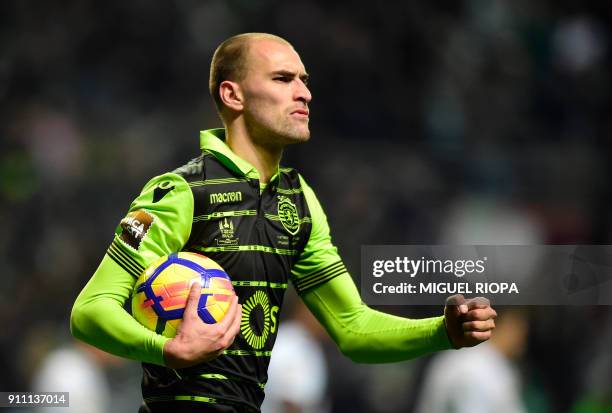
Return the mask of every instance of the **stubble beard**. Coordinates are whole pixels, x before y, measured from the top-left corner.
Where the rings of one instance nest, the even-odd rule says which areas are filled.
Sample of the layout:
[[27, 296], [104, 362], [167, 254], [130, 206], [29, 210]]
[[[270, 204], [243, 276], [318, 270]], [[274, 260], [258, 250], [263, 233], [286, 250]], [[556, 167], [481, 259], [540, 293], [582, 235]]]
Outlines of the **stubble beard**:
[[278, 131], [276, 131], [279, 138], [284, 141], [286, 145], [307, 142], [310, 138], [310, 133], [308, 123], [306, 120], [302, 120], [298, 121], [294, 120], [287, 120], [284, 125], [281, 126]]
[[279, 148], [281, 149], [288, 145], [306, 142], [310, 139], [310, 133], [307, 120], [297, 120], [285, 118], [279, 121], [275, 121], [268, 119], [262, 119], [256, 120], [255, 117], [248, 117], [248, 122], [250, 135], [254, 142], [262, 146]]

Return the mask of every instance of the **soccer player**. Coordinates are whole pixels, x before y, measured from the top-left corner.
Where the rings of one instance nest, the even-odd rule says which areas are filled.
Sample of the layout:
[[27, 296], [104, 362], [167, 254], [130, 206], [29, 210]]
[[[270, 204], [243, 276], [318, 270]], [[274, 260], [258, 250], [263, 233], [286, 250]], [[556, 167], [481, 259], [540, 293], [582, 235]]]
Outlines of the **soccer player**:
[[[225, 128], [200, 132], [201, 155], [175, 171], [151, 179], [132, 203], [100, 265], [75, 302], [70, 322], [74, 336], [109, 352], [143, 362], [143, 412], [258, 411], [264, 397], [268, 365], [275, 338], [285, 290], [290, 280], [308, 308], [320, 321], [345, 355], [358, 362], [379, 363], [410, 359], [434, 351], [475, 345], [490, 338], [496, 314], [485, 299], [465, 300], [461, 295], [448, 299], [443, 316], [424, 319], [408, 319], [377, 312], [363, 304], [352, 279], [332, 243], [325, 214], [312, 189], [296, 170], [278, 166], [285, 146], [309, 140], [309, 104], [312, 98], [307, 85], [308, 75], [297, 52], [286, 40], [269, 34], [251, 33], [231, 37], [220, 45], [212, 58], [209, 88]], [[200, 288], [191, 288], [182, 326], [172, 340], [144, 328], [123, 309], [137, 277], [155, 258], [182, 250], [203, 253], [218, 262], [232, 278], [240, 303], [233, 301], [225, 318], [214, 326], [203, 323], [195, 313]]]

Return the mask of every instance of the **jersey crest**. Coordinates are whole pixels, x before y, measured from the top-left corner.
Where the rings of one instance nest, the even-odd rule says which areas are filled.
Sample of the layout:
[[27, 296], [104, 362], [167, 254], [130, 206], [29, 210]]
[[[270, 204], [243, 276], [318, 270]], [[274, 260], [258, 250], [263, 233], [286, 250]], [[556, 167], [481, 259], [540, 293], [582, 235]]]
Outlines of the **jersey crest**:
[[239, 239], [235, 237], [233, 221], [226, 218], [222, 222], [220, 220], [218, 224], [221, 236], [221, 239], [217, 239], [217, 245], [236, 245]]
[[298, 213], [296, 205], [287, 197], [283, 196], [278, 196], [278, 213], [279, 219], [284, 228], [292, 235], [296, 235], [300, 228], [300, 222]]

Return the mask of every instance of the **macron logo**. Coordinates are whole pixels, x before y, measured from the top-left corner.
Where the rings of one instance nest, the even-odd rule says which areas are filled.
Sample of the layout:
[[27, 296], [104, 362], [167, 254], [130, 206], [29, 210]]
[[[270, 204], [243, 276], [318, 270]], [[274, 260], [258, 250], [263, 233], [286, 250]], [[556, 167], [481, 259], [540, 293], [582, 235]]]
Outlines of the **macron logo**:
[[235, 191], [233, 192], [214, 193], [210, 194], [210, 204], [221, 203], [227, 203], [242, 202], [242, 193], [239, 191]]

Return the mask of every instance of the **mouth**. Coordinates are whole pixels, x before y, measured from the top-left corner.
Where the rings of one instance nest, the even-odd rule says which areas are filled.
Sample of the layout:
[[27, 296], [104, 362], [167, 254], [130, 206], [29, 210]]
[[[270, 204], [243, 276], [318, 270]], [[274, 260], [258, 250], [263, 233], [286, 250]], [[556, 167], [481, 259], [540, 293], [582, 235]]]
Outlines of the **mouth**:
[[309, 117], [309, 110], [307, 109], [297, 109], [290, 113], [293, 117], [294, 116], [301, 118], [308, 119]]

